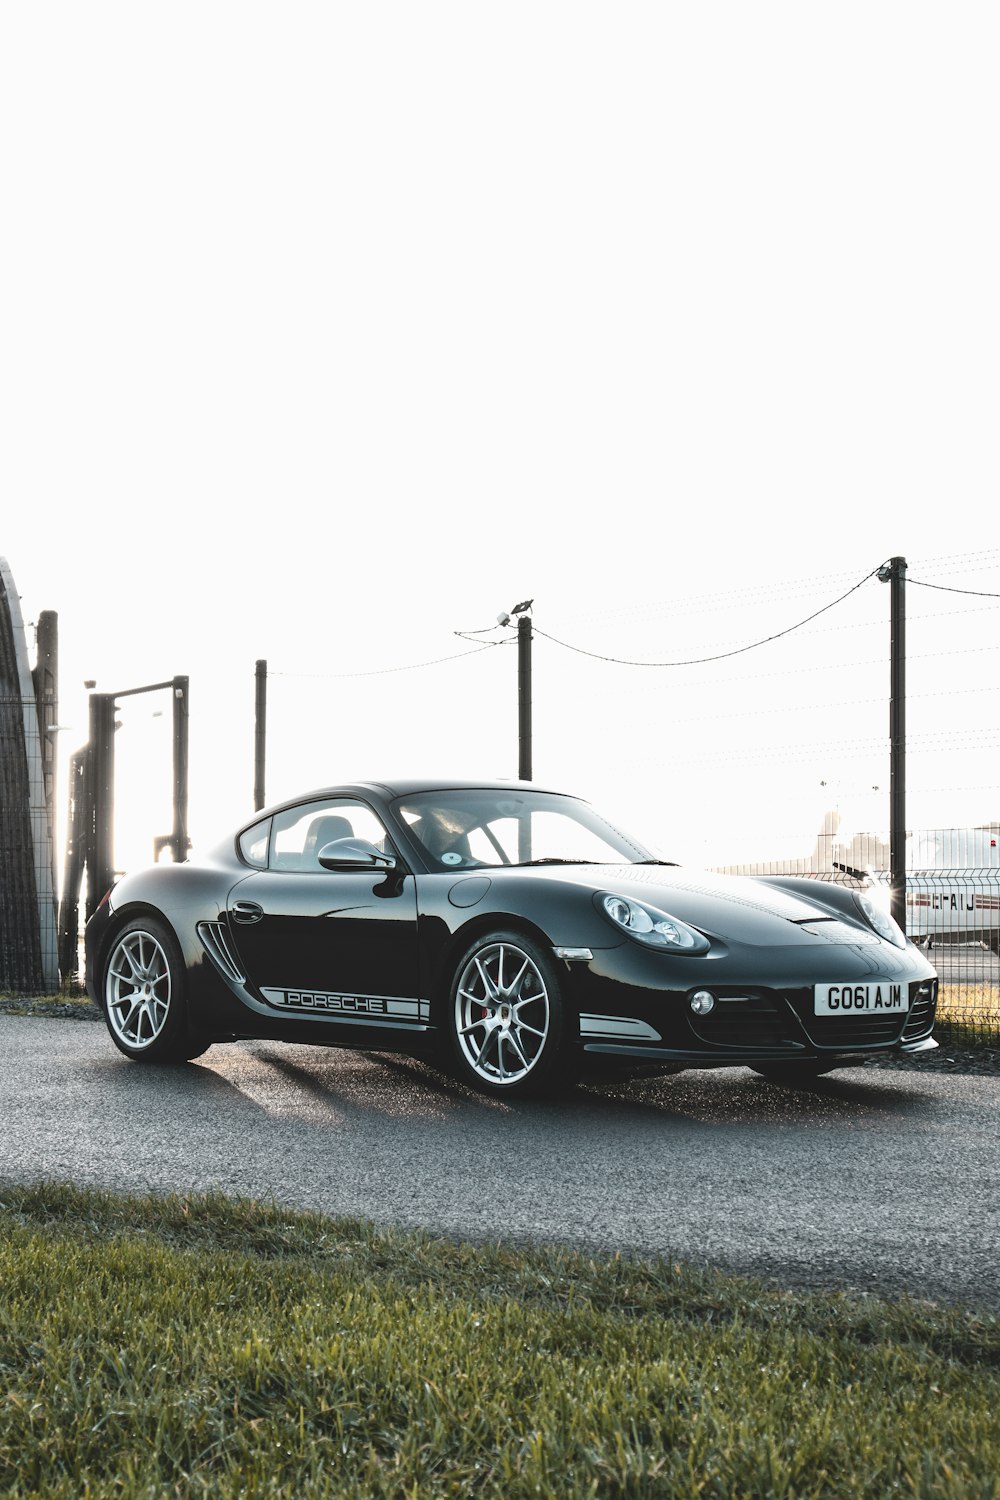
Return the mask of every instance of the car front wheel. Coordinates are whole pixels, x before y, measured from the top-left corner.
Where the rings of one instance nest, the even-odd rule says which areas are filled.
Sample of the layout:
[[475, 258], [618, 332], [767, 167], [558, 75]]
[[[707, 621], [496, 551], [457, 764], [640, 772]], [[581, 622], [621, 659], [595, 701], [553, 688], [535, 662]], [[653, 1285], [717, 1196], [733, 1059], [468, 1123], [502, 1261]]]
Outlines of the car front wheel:
[[131, 920], [114, 938], [104, 965], [102, 995], [105, 1017], [113, 1042], [127, 1056], [137, 1061], [172, 1062], [190, 1059], [206, 1051], [209, 1043], [189, 1034], [184, 999], [184, 964], [175, 938], [164, 924], [149, 916]]
[[482, 936], [462, 957], [455, 971], [450, 1000], [450, 1027], [453, 1052], [460, 1075], [481, 1091], [498, 1095], [549, 1093], [573, 1081], [571, 1026], [554, 961], [526, 935], [509, 932], [496, 932]]

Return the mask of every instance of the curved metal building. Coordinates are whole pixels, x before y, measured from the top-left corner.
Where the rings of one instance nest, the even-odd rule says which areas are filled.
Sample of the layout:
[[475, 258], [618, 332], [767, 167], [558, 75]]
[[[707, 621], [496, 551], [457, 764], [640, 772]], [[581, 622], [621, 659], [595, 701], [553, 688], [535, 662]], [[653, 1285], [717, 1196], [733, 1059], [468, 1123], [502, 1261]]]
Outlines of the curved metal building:
[[51, 800], [46, 794], [46, 725], [38, 723], [40, 703], [31, 672], [19, 600], [7, 562], [0, 557], [0, 991], [51, 992], [59, 988], [56, 897], [54, 876]]

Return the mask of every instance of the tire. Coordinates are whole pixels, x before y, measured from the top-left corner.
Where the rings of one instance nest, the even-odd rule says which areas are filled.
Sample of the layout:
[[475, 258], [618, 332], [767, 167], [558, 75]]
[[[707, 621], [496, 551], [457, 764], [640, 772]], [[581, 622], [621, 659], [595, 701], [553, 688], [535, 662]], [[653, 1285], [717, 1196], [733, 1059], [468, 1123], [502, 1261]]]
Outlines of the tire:
[[453, 1063], [459, 1077], [481, 1092], [503, 1097], [553, 1094], [575, 1082], [578, 1074], [575, 1034], [563, 996], [555, 963], [536, 942], [519, 932], [499, 931], [483, 934], [458, 961], [451, 987], [448, 1020]]
[[793, 1085], [806, 1084], [836, 1069], [840, 1064], [803, 1061], [763, 1065], [751, 1069], [769, 1081]]
[[136, 1061], [154, 1063], [185, 1061], [206, 1052], [209, 1042], [188, 1031], [184, 992], [186, 972], [176, 938], [164, 923], [152, 917], [138, 917], [125, 924], [116, 934], [102, 966], [101, 1001], [111, 1039], [123, 1054]]

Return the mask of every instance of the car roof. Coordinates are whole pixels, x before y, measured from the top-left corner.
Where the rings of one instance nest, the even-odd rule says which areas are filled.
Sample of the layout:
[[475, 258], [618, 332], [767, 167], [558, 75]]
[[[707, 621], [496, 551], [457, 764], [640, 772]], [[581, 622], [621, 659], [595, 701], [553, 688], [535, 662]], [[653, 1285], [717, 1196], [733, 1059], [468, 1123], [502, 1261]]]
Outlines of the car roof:
[[513, 779], [485, 779], [479, 780], [455, 778], [448, 779], [408, 778], [394, 778], [390, 781], [378, 781], [357, 784], [359, 789], [366, 787], [390, 796], [412, 795], [419, 792], [429, 792], [459, 790], [530, 790], [559, 795], [572, 795], [563, 791], [559, 792], [554, 789], [540, 786], [536, 782]]
[[513, 791], [529, 791], [551, 796], [563, 796], [577, 800], [572, 793], [523, 780], [442, 778], [394, 778], [390, 781], [368, 781], [344, 783], [311, 789], [261, 809], [245, 827], [283, 809], [307, 802], [331, 797], [348, 796], [372, 797], [376, 800], [387, 800], [424, 793], [464, 791], [508, 792]]

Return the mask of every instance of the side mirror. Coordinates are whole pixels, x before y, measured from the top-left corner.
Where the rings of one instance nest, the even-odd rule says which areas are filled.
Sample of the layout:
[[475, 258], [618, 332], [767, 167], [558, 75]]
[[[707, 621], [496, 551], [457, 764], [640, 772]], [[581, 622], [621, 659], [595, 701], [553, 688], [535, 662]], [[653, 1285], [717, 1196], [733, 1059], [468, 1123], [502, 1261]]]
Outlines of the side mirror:
[[335, 840], [323, 846], [319, 851], [317, 857], [319, 863], [325, 870], [367, 870], [378, 872], [394, 870], [396, 863], [395, 856], [378, 850], [375, 845], [361, 838], [348, 837]]

